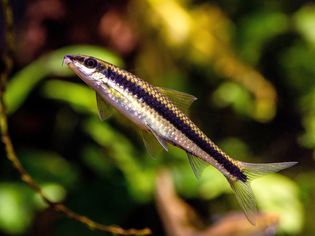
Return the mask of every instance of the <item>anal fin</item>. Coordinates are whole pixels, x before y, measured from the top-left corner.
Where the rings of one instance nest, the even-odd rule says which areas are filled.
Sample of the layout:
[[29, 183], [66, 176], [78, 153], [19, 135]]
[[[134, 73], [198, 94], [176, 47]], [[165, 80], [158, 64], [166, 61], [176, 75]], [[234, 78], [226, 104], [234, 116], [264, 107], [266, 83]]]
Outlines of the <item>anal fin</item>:
[[150, 156], [155, 159], [156, 157], [160, 155], [164, 148], [163, 148], [152, 133], [144, 130], [141, 130], [141, 135], [145, 146]]
[[197, 179], [200, 179], [202, 173], [205, 168], [206, 166], [207, 168], [208, 163], [199, 158], [194, 156], [191, 154], [187, 152], [187, 156], [191, 167]]

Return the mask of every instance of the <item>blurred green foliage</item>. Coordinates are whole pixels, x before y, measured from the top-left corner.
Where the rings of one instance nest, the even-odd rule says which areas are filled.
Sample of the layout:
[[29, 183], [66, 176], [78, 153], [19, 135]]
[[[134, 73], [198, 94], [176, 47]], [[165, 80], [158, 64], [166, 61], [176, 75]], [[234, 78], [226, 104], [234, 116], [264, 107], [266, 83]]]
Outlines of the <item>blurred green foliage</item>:
[[25, 232], [30, 226], [33, 218], [34, 210], [34, 204], [33, 197], [34, 193], [26, 186], [20, 183], [13, 183], [5, 182], [0, 184], [0, 204], [1, 208], [0, 215], [0, 226], [2, 230], [8, 233], [13, 234], [19, 234]]
[[[105, 224], [114, 224], [130, 227], [151, 227], [159, 234], [163, 234], [154, 205], [156, 171], [163, 167], [171, 170], [177, 190], [182, 197], [190, 201], [202, 203], [206, 210], [196, 204], [196, 208], [207, 213], [209, 219], [239, 208], [224, 177], [212, 167], [206, 169], [200, 181], [196, 181], [183, 151], [173, 147], [156, 159], [150, 158], [135, 129], [128, 121], [117, 114], [104, 123], [98, 119], [94, 92], [73, 75], [67, 67], [62, 65], [63, 56], [67, 54], [85, 54], [95, 56], [127, 69], [153, 84], [191, 93], [199, 98], [192, 107], [192, 119], [233, 158], [249, 162], [299, 161], [299, 166], [284, 171], [284, 175], [274, 174], [255, 181], [253, 185], [259, 207], [264, 212], [273, 212], [279, 215], [279, 235], [315, 235], [315, 229], [313, 225], [315, 188], [314, 182], [315, 116], [315, 38], [314, 34], [315, 18], [315, 3], [301, 3], [294, 6], [286, 2], [270, 1], [263, 3], [249, 2], [229, 5], [226, 0], [216, 4], [206, 1], [157, 1], [121, 1], [125, 4], [109, 2], [101, 16], [90, 12], [86, 20], [90, 25], [79, 24], [62, 30], [69, 38], [59, 40], [57, 45], [71, 45], [57, 48], [51, 40], [44, 41], [48, 46], [40, 51], [38, 57], [32, 56], [29, 64], [17, 63], [16, 70], [8, 84], [5, 99], [10, 116], [13, 139], [19, 158], [50, 199], [64, 202], [72, 208]], [[51, 214], [43, 202], [12, 173], [6, 161], [2, 157], [0, 176], [0, 232], [11, 235], [32, 234], [43, 216], [50, 224], [57, 225], [52, 235], [98, 235], [71, 221], [42, 215], [45, 211]], [[69, 11], [59, 23], [69, 25], [78, 13]], [[86, 16], [85, 8], [76, 3], [77, 11]], [[16, 42], [20, 46], [27, 37], [22, 35]], [[21, 48], [17, 46], [17, 55], [24, 55]], [[53, 26], [47, 24], [47, 30], [54, 33]], [[99, 46], [82, 45], [82, 42], [95, 44]], [[46, 232], [43, 225], [40, 233]]]
[[120, 65], [121, 63], [120, 59], [119, 59], [111, 53], [99, 47], [91, 46], [78, 45], [59, 49], [55, 51], [36, 60], [12, 77], [12, 80], [8, 86], [7, 90], [5, 94], [5, 100], [7, 107], [9, 113], [15, 112], [38, 82], [42, 79], [49, 75], [60, 76], [70, 76], [71, 72], [65, 67], [61, 66], [63, 56], [69, 54], [75, 54], [79, 52], [85, 55], [94, 55], [99, 58], [103, 58], [114, 64]]

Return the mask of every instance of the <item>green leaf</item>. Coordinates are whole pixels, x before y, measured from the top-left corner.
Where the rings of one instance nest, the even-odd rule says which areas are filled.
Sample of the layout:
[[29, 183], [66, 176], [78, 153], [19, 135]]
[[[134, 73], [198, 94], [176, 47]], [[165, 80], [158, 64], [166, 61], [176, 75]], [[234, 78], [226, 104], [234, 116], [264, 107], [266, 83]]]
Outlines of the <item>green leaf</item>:
[[[127, 181], [129, 190], [135, 199], [139, 201], [147, 201], [153, 196], [154, 188], [155, 177], [154, 172], [155, 171], [154, 164], [150, 169], [148, 165], [144, 167], [144, 164], [152, 159], [146, 158], [136, 151], [130, 141], [120, 133], [105, 122], [100, 122], [96, 119], [89, 119], [86, 123], [85, 121], [84, 129], [88, 135], [90, 135], [97, 143], [105, 148], [111, 154], [107, 156], [104, 152], [104, 158], [111, 158], [116, 165], [123, 173]], [[136, 159], [140, 157], [140, 160]], [[154, 163], [154, 160], [151, 161]]]
[[70, 165], [67, 161], [57, 154], [52, 152], [35, 150], [22, 150], [19, 154], [21, 161], [25, 167], [30, 173], [33, 178], [37, 181], [41, 183], [52, 183], [50, 182], [58, 183], [64, 185], [68, 187], [72, 187], [78, 180], [78, 174], [76, 170], [73, 165]]
[[32, 220], [34, 216], [35, 210], [32, 200], [33, 193], [31, 191], [27, 186], [21, 184], [11, 183], [0, 183], [0, 227], [1, 231], [11, 234], [22, 234], [31, 226]]
[[59, 100], [67, 103], [75, 110], [80, 112], [97, 114], [97, 108], [94, 91], [88, 87], [84, 85], [70, 82], [54, 80], [52, 80], [45, 83], [42, 90], [44, 95], [49, 98]]
[[221, 195], [221, 194], [233, 192], [228, 182], [221, 172], [217, 170], [217, 169], [213, 167], [208, 167], [210, 168], [206, 168], [202, 177], [200, 183], [199, 193], [202, 198], [207, 199], [213, 199]]
[[213, 101], [217, 107], [225, 107], [230, 106], [239, 114], [247, 116], [253, 116], [253, 108], [254, 106], [253, 101], [248, 91], [236, 83], [232, 82], [225, 82], [213, 93], [212, 98]]
[[[41, 184], [41, 188], [43, 193], [50, 201], [55, 202], [62, 202], [64, 199], [66, 195], [66, 191], [61, 185], [54, 183], [46, 183], [42, 185]], [[35, 204], [36, 204], [38, 208], [44, 209], [49, 206], [47, 204], [37, 193], [35, 196]]]
[[243, 58], [248, 61], [252, 64], [256, 64], [259, 59], [262, 50], [264, 46], [268, 41], [281, 34], [287, 30], [289, 25], [289, 17], [281, 12], [262, 10], [261, 11], [253, 12], [242, 19], [240, 23], [239, 28], [240, 32], [238, 34], [240, 38], [239, 40], [240, 44], [239, 46], [239, 50]]
[[314, 30], [315, 26], [315, 13], [314, 15], [315, 8], [315, 4], [313, 3], [311, 4], [307, 4], [301, 7], [294, 15], [293, 19], [297, 29], [308, 42], [314, 46], [315, 46], [315, 34]]
[[254, 181], [252, 185], [257, 201], [259, 208], [263, 211], [275, 213], [279, 215], [279, 229], [284, 232], [289, 233], [293, 233], [297, 234], [300, 233], [303, 226], [303, 216], [304, 214], [302, 204], [299, 199], [298, 190], [298, 186], [293, 181], [282, 175], [278, 174], [272, 174], [258, 179]]

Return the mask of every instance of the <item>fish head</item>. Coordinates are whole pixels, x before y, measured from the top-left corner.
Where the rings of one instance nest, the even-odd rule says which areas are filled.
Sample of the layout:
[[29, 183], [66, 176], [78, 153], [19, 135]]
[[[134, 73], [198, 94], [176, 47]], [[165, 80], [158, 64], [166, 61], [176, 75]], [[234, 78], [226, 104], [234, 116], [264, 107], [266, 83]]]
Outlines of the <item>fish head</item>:
[[95, 90], [97, 95], [101, 97], [104, 100], [110, 103], [115, 106], [116, 102], [122, 104], [122, 100], [124, 100], [129, 96], [128, 91], [125, 87], [132, 83], [126, 78], [131, 76], [127, 72], [107, 62], [97, 58], [89, 56], [83, 55], [65, 55], [63, 62], [65, 64], [79, 77], [90, 87]]
[[97, 90], [98, 87], [101, 87], [107, 84], [107, 80], [106, 77], [103, 72], [110, 64], [106, 62], [96, 58], [90, 56], [82, 55], [65, 55], [64, 58], [63, 63], [65, 64], [88, 85], [96, 90]]

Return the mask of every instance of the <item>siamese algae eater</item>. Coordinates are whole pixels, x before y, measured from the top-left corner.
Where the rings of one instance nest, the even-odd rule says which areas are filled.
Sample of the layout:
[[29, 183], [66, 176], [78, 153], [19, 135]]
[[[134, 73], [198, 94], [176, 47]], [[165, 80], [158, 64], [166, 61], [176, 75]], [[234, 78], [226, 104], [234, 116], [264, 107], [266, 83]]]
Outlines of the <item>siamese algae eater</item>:
[[232, 188], [240, 205], [250, 223], [255, 224], [255, 216], [257, 212], [254, 195], [249, 182], [256, 177], [272, 172], [276, 172], [292, 166], [297, 162], [289, 162], [256, 164], [243, 162], [233, 159], [224, 152], [205, 135], [190, 119], [186, 114], [189, 107], [196, 98], [191, 95], [173, 90], [156, 87], [150, 84], [134, 75], [107, 62], [90, 56], [80, 55], [66, 55], [63, 62], [91, 88], [96, 91], [97, 104], [100, 118], [105, 119], [109, 114], [110, 105], [114, 107], [120, 112], [132, 121], [142, 130], [144, 142], [149, 152], [156, 150], [156, 146], [153, 142], [157, 141], [167, 152], [168, 148], [167, 143], [170, 143], [186, 151], [189, 162], [196, 176], [199, 177], [203, 168], [208, 164], [212, 165], [217, 169], [225, 176]]

